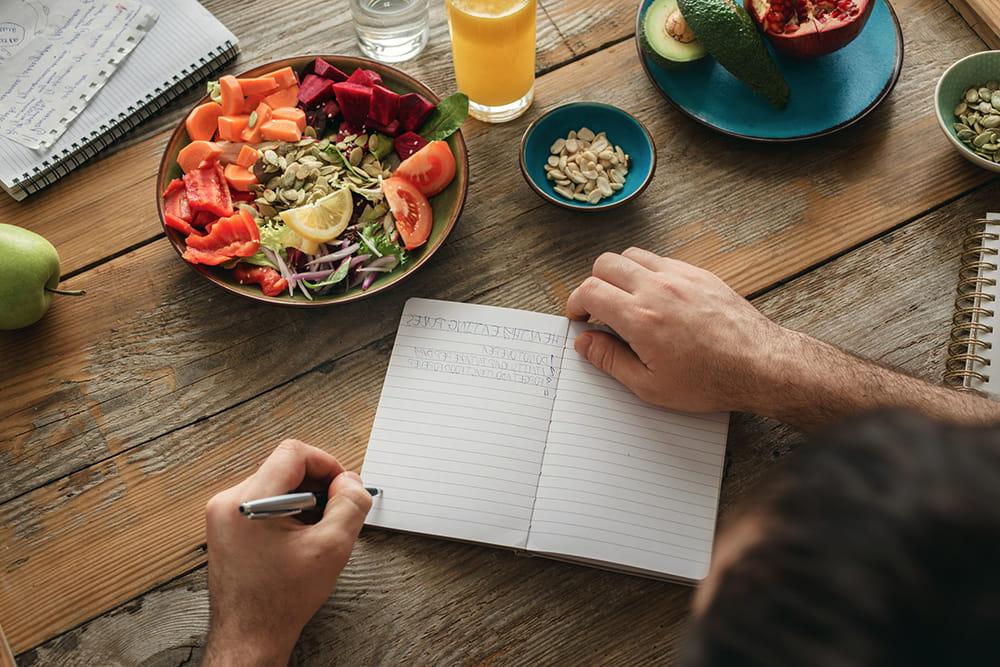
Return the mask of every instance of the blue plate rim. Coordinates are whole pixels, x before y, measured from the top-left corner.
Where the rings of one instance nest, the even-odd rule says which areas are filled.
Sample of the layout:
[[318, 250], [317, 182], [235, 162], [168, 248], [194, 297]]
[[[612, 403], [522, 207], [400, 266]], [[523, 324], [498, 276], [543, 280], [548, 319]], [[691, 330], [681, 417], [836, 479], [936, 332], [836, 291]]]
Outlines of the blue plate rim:
[[705, 127], [731, 137], [762, 143], [791, 143], [815, 139], [833, 134], [854, 125], [875, 110], [889, 95], [895, 87], [901, 75], [904, 57], [905, 46], [900, 23], [890, 0], [885, 0], [896, 32], [897, 40], [897, 50], [893, 71], [885, 86], [872, 102], [853, 117], [819, 132], [787, 137], [765, 137], [739, 133], [723, 128], [695, 115], [678, 103], [658, 84], [651, 71], [641, 45], [642, 15], [646, 0], [639, 0], [634, 38], [637, 54], [645, 75], [653, 86], [666, 101], [684, 116]]
[[[525, 130], [519, 143], [518, 158], [519, 167], [523, 177], [531, 189], [545, 200], [567, 210], [579, 212], [599, 212], [611, 210], [629, 203], [644, 191], [650, 184], [655, 174], [657, 165], [657, 149], [654, 138], [646, 125], [634, 115], [615, 105], [603, 102], [583, 100], [576, 100], [556, 105], [532, 121]], [[525, 161], [525, 155], [528, 138], [542, 120], [559, 110], [574, 106], [595, 106], [604, 107], [629, 117], [641, 128], [649, 143], [651, 151], [650, 168], [644, 180], [634, 192], [619, 201], [605, 204], [586, 204], [567, 201], [553, 197], [538, 186], [529, 174]]]

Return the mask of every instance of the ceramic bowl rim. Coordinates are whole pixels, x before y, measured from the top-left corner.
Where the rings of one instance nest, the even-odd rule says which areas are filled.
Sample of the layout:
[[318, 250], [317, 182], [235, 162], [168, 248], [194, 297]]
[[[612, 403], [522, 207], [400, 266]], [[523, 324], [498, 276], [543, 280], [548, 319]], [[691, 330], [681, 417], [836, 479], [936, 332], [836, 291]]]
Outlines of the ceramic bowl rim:
[[[165, 178], [173, 160], [167, 160], [186, 132], [185, 121], [191, 109], [210, 100], [206, 94], [190, 106], [171, 134], [163, 151], [158, 168], [155, 195], [159, 222], [170, 244], [184, 265], [210, 282], [230, 293], [253, 301], [293, 308], [320, 308], [355, 302], [370, 297], [397, 286], [417, 272], [445, 243], [461, 216], [466, 202], [470, 178], [467, 146], [461, 129], [456, 132], [458, 158], [465, 167], [461, 172], [456, 207], [447, 222], [439, 243], [433, 247], [429, 247], [394, 281], [374, 286], [366, 291], [357, 290], [334, 298], [318, 297], [313, 300], [295, 300], [286, 296], [269, 296], [245, 291], [218, 276], [208, 267], [192, 264], [183, 259], [182, 242], [178, 240], [180, 233], [167, 226], [164, 218], [162, 193], [165, 185]], [[435, 104], [439, 103], [441, 98], [429, 87], [414, 77], [392, 66], [359, 56], [328, 54], [304, 54], [262, 63], [234, 75], [238, 77], [249, 77], [288, 66], [297, 69], [318, 57], [355, 68], [362, 67], [385, 73], [409, 86]]]
[[[632, 114], [614, 105], [602, 102], [582, 100], [564, 103], [553, 107], [531, 122], [522, 135], [519, 146], [519, 167], [523, 177], [531, 189], [546, 201], [567, 210], [590, 213], [612, 210], [631, 202], [647, 188], [654, 177], [657, 165], [657, 150], [654, 138], [644, 123]], [[640, 128], [648, 143], [650, 154], [650, 167], [643, 181], [636, 190], [619, 201], [602, 204], [578, 203], [571, 202], [554, 197], [538, 186], [528, 172], [525, 157], [528, 139], [542, 121], [558, 111], [575, 106], [602, 107], [625, 116], [633, 121]]]

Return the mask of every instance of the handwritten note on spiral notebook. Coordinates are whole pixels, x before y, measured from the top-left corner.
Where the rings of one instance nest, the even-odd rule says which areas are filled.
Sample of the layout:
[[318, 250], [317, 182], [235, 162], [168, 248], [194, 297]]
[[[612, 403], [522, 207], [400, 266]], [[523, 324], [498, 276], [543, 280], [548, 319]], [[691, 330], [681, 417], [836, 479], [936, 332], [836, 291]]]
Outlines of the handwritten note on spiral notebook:
[[661, 578], [695, 581], [705, 577], [711, 553], [728, 428], [728, 415], [690, 415], [674, 413], [648, 405], [577, 355], [572, 341], [589, 326], [562, 317], [509, 309], [411, 298], [406, 304], [392, 353], [362, 472], [365, 482], [382, 488], [366, 521], [369, 525], [512, 548], [520, 551]]

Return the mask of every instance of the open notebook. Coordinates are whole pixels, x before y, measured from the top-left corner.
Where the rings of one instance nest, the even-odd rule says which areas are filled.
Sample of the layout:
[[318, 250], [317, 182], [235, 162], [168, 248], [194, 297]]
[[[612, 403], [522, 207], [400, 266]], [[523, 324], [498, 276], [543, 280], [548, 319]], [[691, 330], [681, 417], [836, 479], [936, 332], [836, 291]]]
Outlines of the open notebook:
[[366, 484], [382, 488], [366, 521], [369, 525], [487, 544], [654, 577], [692, 582], [705, 577], [711, 553], [728, 428], [728, 414], [688, 416], [652, 407], [580, 358], [572, 347], [577, 334], [589, 327], [562, 317], [510, 309], [419, 299], [407, 301], [394, 345], [362, 471]]
[[234, 59], [238, 52], [237, 39], [196, 0], [141, 0], [158, 11], [159, 17], [142, 40], [52, 146], [43, 150], [33, 150], [0, 135], [0, 186], [19, 201], [51, 184], [88, 160], [176, 98]]

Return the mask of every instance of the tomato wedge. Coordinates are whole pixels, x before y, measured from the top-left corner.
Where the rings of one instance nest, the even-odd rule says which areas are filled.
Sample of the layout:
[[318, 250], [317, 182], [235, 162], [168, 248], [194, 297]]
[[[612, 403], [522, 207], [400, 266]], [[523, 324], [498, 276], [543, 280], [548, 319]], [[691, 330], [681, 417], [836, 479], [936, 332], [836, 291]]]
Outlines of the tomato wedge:
[[452, 181], [456, 172], [456, 161], [449, 145], [443, 141], [432, 141], [401, 163], [394, 175], [407, 179], [422, 193], [428, 197], [434, 196], [444, 190]]
[[209, 232], [204, 236], [189, 236], [186, 242], [187, 247], [183, 255], [184, 259], [195, 264], [218, 265], [237, 257], [253, 256], [260, 248], [259, 230], [252, 217], [243, 209], [229, 217], [221, 218], [211, 225]]
[[396, 223], [396, 227], [400, 234], [407, 250], [412, 250], [424, 244], [427, 240], [433, 226], [433, 212], [427, 199], [416, 186], [404, 178], [394, 176], [383, 181], [382, 188]]
[[288, 287], [287, 281], [274, 269], [270, 267], [258, 266], [241, 263], [234, 268], [234, 275], [239, 284], [258, 284], [263, 294], [269, 296], [277, 296], [283, 293]]

